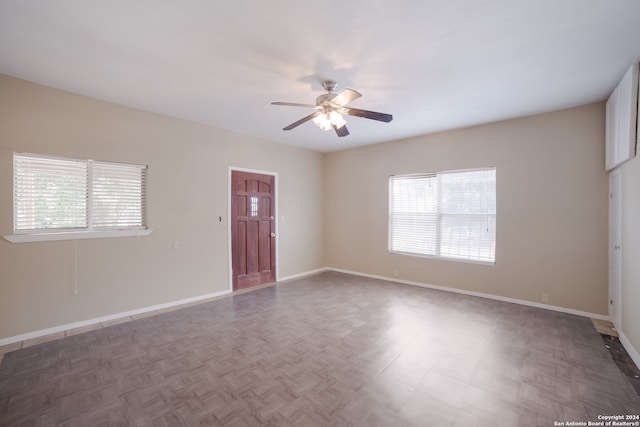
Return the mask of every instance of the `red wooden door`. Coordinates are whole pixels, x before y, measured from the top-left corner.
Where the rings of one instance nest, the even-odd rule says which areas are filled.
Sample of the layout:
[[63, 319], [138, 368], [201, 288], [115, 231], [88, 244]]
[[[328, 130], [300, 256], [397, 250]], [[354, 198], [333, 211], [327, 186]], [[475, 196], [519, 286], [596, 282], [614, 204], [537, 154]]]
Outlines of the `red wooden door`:
[[240, 171], [232, 171], [232, 202], [232, 211], [231, 215], [233, 286], [234, 290], [246, 288], [275, 281], [275, 201], [274, 176]]

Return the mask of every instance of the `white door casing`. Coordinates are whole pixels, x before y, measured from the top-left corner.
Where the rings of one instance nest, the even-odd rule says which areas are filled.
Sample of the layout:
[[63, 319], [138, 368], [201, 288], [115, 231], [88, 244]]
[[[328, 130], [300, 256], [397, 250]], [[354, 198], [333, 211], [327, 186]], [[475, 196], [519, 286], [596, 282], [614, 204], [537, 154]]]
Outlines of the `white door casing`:
[[621, 193], [622, 189], [622, 174], [620, 169], [615, 169], [609, 175], [609, 317], [617, 330], [621, 330], [622, 314], [621, 310], [622, 290], [622, 201]]

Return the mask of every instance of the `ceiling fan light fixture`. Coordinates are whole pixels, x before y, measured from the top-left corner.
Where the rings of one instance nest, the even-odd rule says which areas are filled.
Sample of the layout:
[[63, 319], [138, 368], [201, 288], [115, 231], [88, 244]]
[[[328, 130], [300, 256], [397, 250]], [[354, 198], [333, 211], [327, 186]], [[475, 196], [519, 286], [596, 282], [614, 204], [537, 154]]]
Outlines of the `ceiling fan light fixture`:
[[332, 125], [336, 126], [338, 129], [342, 127], [346, 124], [346, 121], [340, 113], [334, 110], [329, 113], [329, 121], [330, 121]]
[[332, 129], [332, 124], [328, 116], [330, 116], [327, 114], [318, 114], [313, 120], [314, 124], [320, 128], [325, 131], [331, 131]]

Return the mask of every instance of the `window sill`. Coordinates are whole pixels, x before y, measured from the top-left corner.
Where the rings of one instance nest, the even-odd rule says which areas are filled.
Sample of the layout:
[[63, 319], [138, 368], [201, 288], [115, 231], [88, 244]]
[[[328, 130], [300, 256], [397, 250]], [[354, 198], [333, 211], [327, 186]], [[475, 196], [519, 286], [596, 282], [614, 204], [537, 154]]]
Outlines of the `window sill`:
[[12, 243], [23, 243], [49, 241], [90, 239], [101, 238], [134, 237], [149, 236], [154, 231], [151, 229], [145, 229], [143, 230], [118, 230], [96, 231], [59, 232], [10, 235], [3, 236], [4, 239]]
[[496, 264], [495, 260], [493, 261], [479, 260], [460, 258], [449, 257], [434, 255], [421, 254], [417, 253], [389, 250], [390, 254], [410, 256], [438, 260], [450, 261], [457, 262], [474, 264], [494, 266]]

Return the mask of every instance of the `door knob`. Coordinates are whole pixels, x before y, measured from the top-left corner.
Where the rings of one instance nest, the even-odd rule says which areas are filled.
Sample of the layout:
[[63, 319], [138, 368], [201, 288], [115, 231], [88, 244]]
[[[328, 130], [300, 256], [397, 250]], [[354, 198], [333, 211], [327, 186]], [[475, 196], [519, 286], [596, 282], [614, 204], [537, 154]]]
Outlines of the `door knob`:
[[274, 232], [272, 232], [271, 235], [271, 237], [276, 237], [276, 233]]

